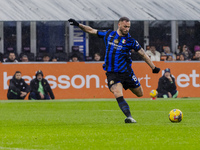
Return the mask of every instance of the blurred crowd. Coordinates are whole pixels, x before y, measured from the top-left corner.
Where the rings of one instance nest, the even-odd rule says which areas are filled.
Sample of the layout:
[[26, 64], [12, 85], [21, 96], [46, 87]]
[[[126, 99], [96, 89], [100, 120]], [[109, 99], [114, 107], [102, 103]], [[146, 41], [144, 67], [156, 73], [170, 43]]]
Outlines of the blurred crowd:
[[[146, 51], [147, 55], [151, 58], [152, 61], [200, 61], [200, 46], [196, 45], [194, 48], [194, 50], [190, 50], [188, 46], [187, 45], [179, 46], [178, 47], [173, 54], [170, 47], [168, 46], [162, 46], [164, 47], [160, 50], [157, 50], [155, 46], [151, 45], [153, 46], [148, 46], [146, 47]], [[132, 51], [131, 57], [134, 62], [134, 60], [139, 61], [143, 59], [136, 53], [137, 52]]]
[[[44, 47], [40, 48], [39, 51], [35, 57], [33, 53], [31, 53], [30, 48], [27, 47], [23, 48], [22, 52], [18, 55], [15, 53], [14, 49], [10, 48], [6, 50], [8, 51], [4, 54], [0, 53], [0, 62], [30, 62], [60, 62], [60, 61], [65, 62], [69, 62], [90, 61], [103, 61], [104, 56], [99, 52], [94, 53], [93, 56], [88, 57], [84, 57], [83, 53], [80, 52], [78, 46], [73, 46], [72, 51], [72, 52], [68, 54], [65, 52], [63, 47], [58, 47], [56, 48], [56, 52], [53, 54], [48, 53]], [[160, 50], [156, 50], [156, 46], [151, 45], [146, 47], [146, 52], [152, 61], [200, 61], [200, 46], [196, 45], [193, 50], [189, 50], [191, 49], [186, 45], [180, 46], [176, 49], [174, 53], [172, 51], [169, 46], [162, 46], [164, 47]], [[139, 54], [133, 50], [132, 50], [130, 55], [132, 60], [135, 61], [143, 61]]]

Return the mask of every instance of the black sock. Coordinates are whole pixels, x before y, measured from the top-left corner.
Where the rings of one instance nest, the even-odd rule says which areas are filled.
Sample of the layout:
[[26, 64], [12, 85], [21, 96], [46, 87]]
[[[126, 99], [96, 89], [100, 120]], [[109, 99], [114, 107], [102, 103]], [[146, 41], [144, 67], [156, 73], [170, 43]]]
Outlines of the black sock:
[[127, 117], [131, 117], [130, 109], [129, 106], [125, 100], [124, 100], [123, 96], [116, 98], [117, 101], [119, 106], [122, 111]]

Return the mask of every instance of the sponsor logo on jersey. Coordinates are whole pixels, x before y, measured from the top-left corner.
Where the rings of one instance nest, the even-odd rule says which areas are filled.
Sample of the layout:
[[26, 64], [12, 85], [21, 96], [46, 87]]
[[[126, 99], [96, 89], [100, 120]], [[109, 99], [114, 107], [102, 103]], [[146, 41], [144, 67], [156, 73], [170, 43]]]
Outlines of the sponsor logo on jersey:
[[118, 44], [120, 42], [118, 41], [120, 40], [116, 39], [115, 38], [114, 43]]
[[110, 82], [110, 85], [114, 84], [114, 81], [112, 79]]

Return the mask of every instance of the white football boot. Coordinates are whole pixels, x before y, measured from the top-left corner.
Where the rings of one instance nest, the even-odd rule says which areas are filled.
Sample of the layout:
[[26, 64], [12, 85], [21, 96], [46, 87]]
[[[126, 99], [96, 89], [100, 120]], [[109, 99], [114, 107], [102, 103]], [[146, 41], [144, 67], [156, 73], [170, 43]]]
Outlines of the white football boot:
[[136, 120], [131, 117], [127, 117], [125, 120], [125, 123], [136, 123]]

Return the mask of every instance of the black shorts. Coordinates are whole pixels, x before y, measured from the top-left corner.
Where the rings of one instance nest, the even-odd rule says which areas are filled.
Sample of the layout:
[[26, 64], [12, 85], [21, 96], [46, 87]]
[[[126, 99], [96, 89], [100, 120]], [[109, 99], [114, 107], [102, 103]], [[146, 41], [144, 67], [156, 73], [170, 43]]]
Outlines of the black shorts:
[[111, 87], [111, 86], [117, 83], [121, 83], [122, 84], [124, 89], [126, 90], [130, 88], [136, 88], [140, 86], [140, 83], [134, 73], [118, 73], [112, 72], [108, 72], [106, 73], [108, 84], [109, 90]]

